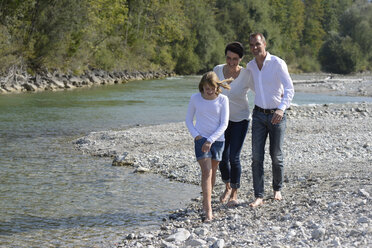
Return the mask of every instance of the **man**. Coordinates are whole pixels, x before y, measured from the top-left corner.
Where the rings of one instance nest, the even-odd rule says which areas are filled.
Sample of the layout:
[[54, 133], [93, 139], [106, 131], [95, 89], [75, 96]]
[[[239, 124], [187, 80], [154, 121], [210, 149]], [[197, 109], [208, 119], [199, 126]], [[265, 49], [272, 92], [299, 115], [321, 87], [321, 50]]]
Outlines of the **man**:
[[263, 204], [264, 190], [264, 157], [266, 140], [268, 135], [270, 140], [270, 154], [272, 161], [272, 169], [273, 179], [272, 184], [274, 192], [274, 200], [282, 200], [281, 190], [283, 181], [283, 144], [286, 125], [286, 119], [285, 110], [289, 107], [294, 95], [294, 90], [292, 81], [290, 77], [286, 63], [278, 57], [273, 55], [266, 51], [266, 44], [265, 37], [260, 33], [254, 33], [250, 35], [250, 50], [255, 58], [248, 63], [247, 69], [251, 70], [254, 79], [255, 97], [255, 105], [252, 118], [252, 170], [254, 193], [256, 199], [249, 205], [252, 207], [257, 207]]

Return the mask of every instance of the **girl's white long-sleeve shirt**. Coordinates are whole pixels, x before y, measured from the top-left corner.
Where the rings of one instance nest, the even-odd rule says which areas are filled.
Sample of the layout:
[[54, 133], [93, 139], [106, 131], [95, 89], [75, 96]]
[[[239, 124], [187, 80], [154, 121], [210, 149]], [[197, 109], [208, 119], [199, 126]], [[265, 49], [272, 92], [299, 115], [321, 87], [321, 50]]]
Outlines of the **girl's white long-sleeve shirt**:
[[[203, 98], [200, 92], [192, 95], [189, 103], [186, 118], [186, 125], [189, 131], [193, 138], [197, 137], [199, 135], [206, 138], [209, 142], [213, 143], [216, 141], [225, 141], [224, 132], [228, 126], [229, 114], [229, 102], [228, 98], [224, 95], [220, 94], [215, 99], [211, 100], [207, 100]], [[196, 120], [194, 125], [194, 116]]]

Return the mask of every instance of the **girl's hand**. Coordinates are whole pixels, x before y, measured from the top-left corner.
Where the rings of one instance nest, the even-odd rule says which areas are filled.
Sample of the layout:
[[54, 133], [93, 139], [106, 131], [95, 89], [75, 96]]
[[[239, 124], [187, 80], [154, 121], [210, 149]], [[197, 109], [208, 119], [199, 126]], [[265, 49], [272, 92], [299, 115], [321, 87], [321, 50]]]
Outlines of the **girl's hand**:
[[196, 141], [202, 138], [202, 136], [200, 135], [197, 136], [193, 139]]
[[208, 152], [209, 152], [209, 151], [211, 147], [211, 143], [208, 141], [207, 141], [203, 144], [202, 149], [202, 151], [203, 153]]

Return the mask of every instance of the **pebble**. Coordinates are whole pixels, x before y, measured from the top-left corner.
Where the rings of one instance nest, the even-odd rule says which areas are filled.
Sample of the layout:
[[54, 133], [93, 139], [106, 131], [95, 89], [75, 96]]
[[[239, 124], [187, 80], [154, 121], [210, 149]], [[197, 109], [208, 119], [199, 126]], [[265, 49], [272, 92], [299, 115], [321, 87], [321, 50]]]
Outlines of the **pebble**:
[[189, 246], [195, 247], [199, 247], [205, 245], [207, 242], [201, 239], [191, 239], [193, 240], [189, 240], [189, 241], [185, 243]]
[[311, 235], [313, 239], [322, 239], [324, 236], [326, 232], [327, 231], [323, 228], [317, 228], [319, 229], [315, 229], [312, 233]]
[[178, 229], [176, 233], [172, 235], [170, 235], [167, 239], [166, 237], [166, 241], [171, 241], [182, 242], [186, 240], [190, 237], [190, 232], [187, 230], [183, 228], [179, 228], [181, 229]]
[[218, 239], [220, 240], [215, 241], [212, 246], [212, 248], [223, 248], [225, 245], [225, 241], [222, 239]]

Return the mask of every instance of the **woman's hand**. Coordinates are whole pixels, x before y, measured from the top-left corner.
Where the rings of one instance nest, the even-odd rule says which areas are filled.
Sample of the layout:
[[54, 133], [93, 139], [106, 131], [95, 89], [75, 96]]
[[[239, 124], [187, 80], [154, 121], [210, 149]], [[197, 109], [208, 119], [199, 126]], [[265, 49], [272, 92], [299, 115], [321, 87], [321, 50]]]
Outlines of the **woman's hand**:
[[197, 136], [193, 139], [196, 141], [202, 138], [202, 136], [200, 135]]

